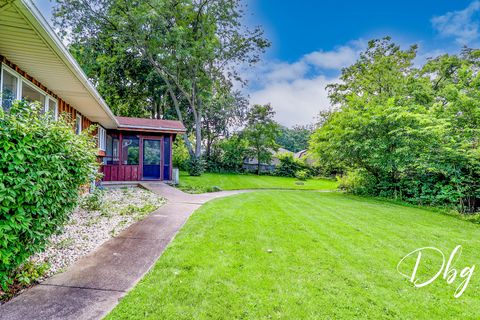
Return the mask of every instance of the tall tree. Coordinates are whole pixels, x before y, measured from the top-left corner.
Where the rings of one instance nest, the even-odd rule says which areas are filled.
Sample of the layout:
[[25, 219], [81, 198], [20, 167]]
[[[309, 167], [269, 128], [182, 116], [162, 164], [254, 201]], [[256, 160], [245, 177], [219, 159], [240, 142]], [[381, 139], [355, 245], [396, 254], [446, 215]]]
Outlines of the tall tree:
[[463, 212], [472, 212], [480, 208], [480, 171], [479, 132], [480, 108], [478, 89], [480, 78], [478, 58], [480, 54], [478, 50], [467, 50], [460, 56], [445, 55], [428, 61], [422, 69], [412, 65], [416, 54], [416, 46], [403, 50], [387, 38], [372, 41], [356, 63], [342, 70], [341, 83], [330, 85], [330, 97], [336, 108], [325, 120], [323, 124], [312, 137], [311, 145], [322, 163], [345, 170], [344, 186], [353, 192], [399, 198], [421, 204], [455, 206]]
[[273, 119], [275, 113], [270, 104], [265, 105], [255, 105], [252, 107], [247, 115], [246, 126], [242, 133], [249, 143], [249, 154], [257, 159], [257, 174], [260, 174], [261, 164], [267, 164], [271, 162], [272, 156], [272, 151], [278, 150], [278, 146], [276, 140], [280, 132], [280, 127]]
[[233, 91], [229, 88], [224, 86], [219, 86], [213, 91], [211, 98], [206, 101], [207, 106], [203, 117], [203, 132], [205, 151], [205, 156], [208, 162], [211, 155], [213, 145], [221, 138], [225, 138], [229, 136], [229, 131], [240, 126], [245, 118], [248, 107], [248, 100], [238, 91]]
[[81, 43], [90, 38], [100, 35], [119, 51], [128, 52], [142, 61], [147, 61], [150, 68], [163, 81], [170, 99], [175, 109], [177, 117], [182, 123], [187, 114], [192, 116], [196, 144], [192, 146], [185, 134], [184, 140], [192, 159], [201, 157], [202, 127], [207, 100], [215, 83], [231, 84], [234, 80], [242, 80], [235, 68], [239, 65], [252, 65], [258, 61], [260, 55], [269, 44], [263, 37], [261, 28], [248, 29], [243, 23], [244, 12], [241, 0], [144, 0], [140, 1], [120, 0], [58, 0], [55, 11], [56, 23], [64, 30], [71, 30], [71, 38], [77, 43]]
[[305, 126], [296, 125], [291, 128], [289, 128], [282, 126], [280, 131], [280, 135], [278, 136], [276, 141], [278, 145], [282, 147], [295, 153], [308, 148], [308, 142], [313, 130], [312, 126], [305, 125]]
[[167, 97], [164, 82], [152, 70], [147, 61], [139, 56], [128, 51], [120, 50], [100, 35], [98, 37], [85, 39], [82, 43], [71, 43], [69, 49], [81, 66], [91, 81], [95, 84], [97, 89], [115, 114], [119, 116], [162, 118], [171, 116], [167, 106]]

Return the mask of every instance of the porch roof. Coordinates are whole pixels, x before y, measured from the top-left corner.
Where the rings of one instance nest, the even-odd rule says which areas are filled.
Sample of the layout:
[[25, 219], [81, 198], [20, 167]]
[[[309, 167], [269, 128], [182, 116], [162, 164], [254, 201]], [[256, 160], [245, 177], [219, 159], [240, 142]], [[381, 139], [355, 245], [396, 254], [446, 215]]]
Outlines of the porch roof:
[[130, 131], [158, 132], [177, 133], [185, 133], [186, 129], [180, 121], [171, 120], [151, 119], [142, 118], [126, 117], [116, 117], [117, 122], [119, 130]]

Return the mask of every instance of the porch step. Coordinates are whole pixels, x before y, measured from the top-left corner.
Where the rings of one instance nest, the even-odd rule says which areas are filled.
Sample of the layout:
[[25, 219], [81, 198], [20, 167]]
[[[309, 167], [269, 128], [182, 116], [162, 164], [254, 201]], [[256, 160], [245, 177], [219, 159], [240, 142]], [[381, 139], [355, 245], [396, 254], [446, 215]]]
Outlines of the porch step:
[[139, 186], [140, 182], [141, 181], [102, 181], [101, 183], [100, 181], [100, 186], [107, 187], [115, 188], [116, 187], [135, 187]]

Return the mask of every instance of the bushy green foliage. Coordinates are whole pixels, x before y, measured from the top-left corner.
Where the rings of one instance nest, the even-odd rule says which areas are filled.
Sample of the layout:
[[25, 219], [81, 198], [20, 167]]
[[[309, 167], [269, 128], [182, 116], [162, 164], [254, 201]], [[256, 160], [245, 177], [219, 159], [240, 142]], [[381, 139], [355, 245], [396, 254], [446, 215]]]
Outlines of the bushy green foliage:
[[189, 158], [187, 170], [190, 176], [199, 176], [203, 174], [205, 169], [205, 161], [200, 157], [194, 157], [196, 156]]
[[13, 270], [22, 264], [30, 256], [44, 247], [46, 239], [64, 223], [76, 205], [79, 197], [79, 188], [94, 179], [98, 168], [96, 160], [96, 141], [86, 130], [79, 135], [75, 135], [70, 122], [62, 118], [56, 121], [50, 115], [42, 115], [38, 112], [39, 108], [23, 102], [15, 102], [9, 113], [0, 112], [0, 285], [4, 288], [12, 281], [10, 277]]
[[295, 177], [296, 172], [301, 171], [299, 170], [303, 170], [307, 167], [298, 159], [294, 158], [293, 154], [287, 153], [280, 153], [276, 155], [280, 162], [280, 164], [276, 166], [275, 171], [275, 175], [280, 176], [291, 177]]
[[307, 180], [309, 176], [309, 172], [306, 170], [300, 170], [295, 173], [295, 177], [296, 179], [301, 181], [305, 181]]
[[207, 170], [210, 172], [227, 172], [236, 173], [241, 172], [244, 160], [248, 153], [248, 141], [236, 133], [233, 137], [221, 139], [214, 147], [211, 156], [207, 160]]
[[341, 179], [341, 184], [346, 190], [354, 193], [397, 198], [418, 204], [455, 207], [463, 212], [475, 212], [480, 206], [480, 152], [479, 148], [480, 134], [480, 94], [478, 88], [480, 81], [480, 50], [466, 50], [459, 56], [446, 55], [430, 60], [421, 68], [414, 67], [413, 63], [416, 53], [415, 45], [405, 52], [387, 38], [370, 42], [368, 48], [354, 65], [342, 71], [342, 83], [330, 85], [330, 98], [337, 108], [326, 120], [322, 127], [316, 131], [311, 141], [311, 146], [323, 164], [343, 169], [346, 176]]
[[36, 265], [32, 262], [26, 262], [16, 274], [15, 279], [17, 281], [23, 286], [27, 286], [37, 281], [47, 272], [50, 267], [49, 263], [43, 263]]
[[286, 149], [295, 153], [308, 148], [308, 142], [310, 137], [313, 132], [313, 128], [310, 126], [300, 126], [299, 125], [289, 128], [282, 126], [280, 129], [280, 133], [277, 138], [276, 141], [277, 144]]
[[347, 192], [352, 193], [359, 195], [366, 195], [370, 194], [375, 187], [375, 180], [365, 171], [360, 169], [348, 171], [341, 176], [337, 176], [338, 188]]
[[188, 150], [183, 140], [181, 137], [177, 137], [177, 138], [174, 142], [172, 148], [172, 163], [173, 167], [179, 168], [181, 170], [186, 171], [188, 168], [188, 164], [190, 156], [189, 155]]

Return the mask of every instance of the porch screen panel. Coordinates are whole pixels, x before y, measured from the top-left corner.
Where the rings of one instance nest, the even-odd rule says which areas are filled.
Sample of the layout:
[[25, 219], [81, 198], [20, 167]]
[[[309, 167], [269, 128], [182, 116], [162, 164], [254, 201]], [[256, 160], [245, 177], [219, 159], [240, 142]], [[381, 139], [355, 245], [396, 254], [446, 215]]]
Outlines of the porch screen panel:
[[106, 157], [104, 157], [104, 164], [107, 165], [118, 165], [119, 163], [119, 141], [118, 137], [109, 135], [107, 135], [106, 142]]
[[125, 165], [138, 165], [139, 163], [139, 138], [136, 136], [124, 136], [122, 140], [122, 164]]
[[171, 151], [171, 147], [170, 138], [171, 137], [167, 136], [163, 139], [164, 143], [164, 172], [163, 179], [166, 180], [170, 180], [170, 171]]
[[160, 176], [161, 168], [161, 140], [152, 140], [147, 139], [144, 140], [143, 159], [143, 178], [148, 179], [160, 179], [161, 175]]

